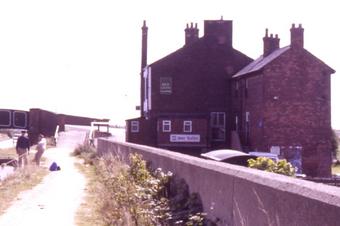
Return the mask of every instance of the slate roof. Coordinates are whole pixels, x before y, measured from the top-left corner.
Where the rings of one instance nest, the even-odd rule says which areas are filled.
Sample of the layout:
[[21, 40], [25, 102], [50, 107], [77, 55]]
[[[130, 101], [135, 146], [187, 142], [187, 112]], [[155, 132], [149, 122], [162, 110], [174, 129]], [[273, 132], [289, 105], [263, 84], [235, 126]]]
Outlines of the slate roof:
[[254, 72], [261, 70], [264, 67], [278, 57], [290, 49], [290, 46], [287, 46], [276, 50], [264, 58], [262, 54], [258, 59], [257, 59], [252, 62], [235, 74], [232, 78], [240, 77], [240, 76]]

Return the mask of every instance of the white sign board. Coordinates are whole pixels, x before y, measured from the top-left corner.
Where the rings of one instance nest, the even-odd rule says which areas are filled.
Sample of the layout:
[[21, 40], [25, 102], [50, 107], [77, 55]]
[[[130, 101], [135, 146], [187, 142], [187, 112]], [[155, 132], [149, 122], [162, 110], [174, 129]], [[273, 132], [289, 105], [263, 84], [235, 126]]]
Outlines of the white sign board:
[[199, 143], [200, 141], [200, 135], [198, 134], [171, 134], [170, 137], [170, 142], [188, 142]]
[[271, 146], [270, 151], [272, 154], [280, 155], [280, 146]]

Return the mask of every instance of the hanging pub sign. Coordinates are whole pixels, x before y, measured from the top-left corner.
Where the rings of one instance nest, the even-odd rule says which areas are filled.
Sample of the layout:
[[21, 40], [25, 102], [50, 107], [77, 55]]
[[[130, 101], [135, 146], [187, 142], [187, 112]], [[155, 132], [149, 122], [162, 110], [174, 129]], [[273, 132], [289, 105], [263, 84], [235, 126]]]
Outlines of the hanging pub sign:
[[170, 77], [160, 77], [160, 94], [168, 95], [172, 94], [172, 78]]

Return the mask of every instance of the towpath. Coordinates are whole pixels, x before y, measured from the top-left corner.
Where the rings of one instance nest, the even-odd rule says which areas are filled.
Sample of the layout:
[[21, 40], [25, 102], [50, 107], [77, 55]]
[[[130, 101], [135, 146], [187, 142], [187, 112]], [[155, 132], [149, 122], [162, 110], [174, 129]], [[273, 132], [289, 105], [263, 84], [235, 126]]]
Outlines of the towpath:
[[76, 146], [84, 141], [86, 135], [86, 131], [71, 131], [61, 133], [59, 138], [57, 147], [46, 151], [44, 155], [47, 159], [47, 167], [54, 161], [61, 167], [60, 171], [49, 172], [42, 182], [30, 190], [21, 193], [17, 199], [5, 213], [0, 216], [0, 225], [9, 226], [70, 226], [75, 225], [75, 214], [82, 201], [85, 194], [86, 178], [78, 170], [75, 165], [76, 158], [69, 156]]

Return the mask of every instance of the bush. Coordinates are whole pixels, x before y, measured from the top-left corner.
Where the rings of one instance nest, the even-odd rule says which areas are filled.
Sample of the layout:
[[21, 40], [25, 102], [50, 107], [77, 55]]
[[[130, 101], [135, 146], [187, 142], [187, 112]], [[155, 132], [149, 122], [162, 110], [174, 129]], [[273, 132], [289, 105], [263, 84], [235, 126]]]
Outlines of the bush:
[[248, 167], [265, 171], [270, 172], [272, 172], [284, 175], [290, 176], [294, 176], [295, 174], [295, 170], [293, 166], [288, 162], [284, 159], [285, 160], [280, 160], [276, 162], [269, 158], [263, 157], [259, 157], [255, 159], [249, 159], [248, 162]]
[[93, 165], [97, 155], [96, 153], [96, 149], [94, 148], [89, 144], [84, 144], [86, 145], [78, 145], [72, 153], [73, 156], [79, 156], [84, 159], [85, 164], [89, 164]]
[[[95, 155], [95, 151], [91, 146], [83, 145], [76, 148], [73, 154], [84, 158], [84, 162], [93, 161], [98, 181], [99, 182], [94, 192], [98, 194], [95, 204], [99, 214], [105, 225], [129, 226], [146, 225], [163, 225], [194, 226], [203, 225], [203, 222], [208, 222], [202, 212], [203, 208], [198, 194], [190, 194], [187, 184], [183, 180], [175, 179], [171, 172], [164, 173], [160, 168], [153, 170], [148, 169], [146, 162], [143, 160], [141, 155], [135, 154], [129, 155], [130, 164], [126, 165], [119, 159], [111, 154], [106, 155], [99, 158]], [[94, 153], [95, 157], [88, 159]], [[96, 161], [90, 160], [94, 158]]]
[[[171, 172], [164, 173], [160, 168], [152, 171], [147, 168], [146, 162], [142, 159], [141, 155], [135, 154], [129, 155], [130, 166], [123, 164], [115, 157], [110, 155], [100, 159], [97, 165], [97, 173], [103, 185], [103, 191], [99, 193], [103, 196], [100, 200], [100, 211], [106, 224], [111, 225], [186, 225], [203, 225], [204, 216], [205, 215], [195, 209], [195, 201], [199, 200], [195, 194], [190, 195], [188, 192], [184, 192], [174, 189], [177, 197], [171, 197], [170, 187], [173, 180], [173, 176]], [[182, 197], [184, 205], [180, 205], [178, 196]], [[176, 182], [172, 185], [178, 185]]]

